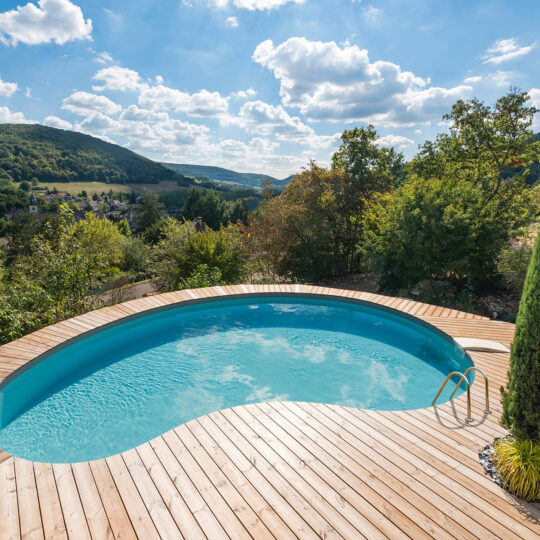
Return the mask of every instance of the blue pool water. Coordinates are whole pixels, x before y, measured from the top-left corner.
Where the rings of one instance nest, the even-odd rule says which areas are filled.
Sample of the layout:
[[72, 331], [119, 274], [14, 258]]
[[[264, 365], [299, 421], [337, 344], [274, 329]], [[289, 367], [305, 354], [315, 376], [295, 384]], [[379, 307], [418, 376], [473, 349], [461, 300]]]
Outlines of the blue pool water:
[[[464, 371], [472, 363], [460, 348], [434, 331], [407, 318], [377, 308], [345, 302], [314, 299], [261, 297], [219, 301], [173, 308], [132, 320], [94, 334], [55, 352], [0, 389], [0, 447], [14, 455], [36, 461], [57, 462], [76, 462], [100, 458], [129, 449], [196, 417], [227, 407], [268, 400], [292, 400], [330, 403], [369, 409], [398, 410], [428, 407], [449, 371]], [[450, 385], [440, 401], [447, 400], [454, 385]]]

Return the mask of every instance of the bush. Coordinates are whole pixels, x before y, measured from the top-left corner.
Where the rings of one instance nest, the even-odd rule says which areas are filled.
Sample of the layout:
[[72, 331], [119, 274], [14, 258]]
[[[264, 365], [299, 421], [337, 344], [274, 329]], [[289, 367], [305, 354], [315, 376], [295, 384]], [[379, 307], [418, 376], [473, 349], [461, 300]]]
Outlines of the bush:
[[498, 257], [497, 264], [498, 269], [502, 276], [507, 287], [518, 297], [522, 294], [524, 283], [532, 253], [532, 248], [529, 242], [529, 236], [512, 241], [505, 246]]
[[180, 289], [193, 288], [210, 287], [222, 284], [222, 272], [217, 268], [203, 264], [196, 267], [190, 277], [180, 280], [178, 287]]
[[536, 240], [523, 291], [516, 323], [516, 333], [512, 346], [508, 386], [506, 390], [501, 388], [503, 396], [503, 413], [502, 422], [510, 429], [518, 439], [540, 440], [540, 286], [540, 234]]
[[202, 264], [210, 268], [219, 269], [224, 283], [234, 283], [239, 281], [245, 272], [245, 265], [247, 257], [244, 248], [242, 234], [236, 226], [232, 225], [217, 232], [209, 231], [197, 233], [189, 237], [184, 251], [177, 256], [177, 265], [181, 277], [192, 276]]
[[540, 445], [531, 440], [522, 440], [510, 438], [496, 440], [494, 446], [493, 463], [496, 468], [498, 473], [508, 489], [516, 496], [526, 501], [530, 501], [535, 499], [540, 498]]
[[366, 235], [368, 258], [375, 264], [373, 269], [382, 273], [381, 286], [394, 290], [409, 287], [423, 280], [442, 280], [453, 279], [484, 286], [496, 273], [495, 265], [497, 256], [507, 241], [511, 230], [525, 221], [529, 215], [528, 194], [521, 184], [515, 183], [500, 190], [497, 198], [486, 201], [481, 189], [469, 182], [457, 179], [424, 179], [413, 175], [405, 184], [386, 199], [375, 199], [370, 212], [366, 213]]

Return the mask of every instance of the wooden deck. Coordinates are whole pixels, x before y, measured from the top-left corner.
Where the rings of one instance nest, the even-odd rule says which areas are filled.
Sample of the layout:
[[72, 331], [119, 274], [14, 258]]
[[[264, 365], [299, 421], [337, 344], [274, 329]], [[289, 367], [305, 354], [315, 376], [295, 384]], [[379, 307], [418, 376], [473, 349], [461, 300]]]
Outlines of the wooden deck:
[[[24, 539], [195, 538], [448, 538], [540, 538], [540, 507], [515, 500], [486, 477], [478, 461], [477, 449], [506, 431], [498, 424], [501, 412], [498, 387], [505, 382], [509, 359], [507, 353], [470, 353], [476, 365], [486, 371], [491, 381], [493, 414], [483, 415], [483, 386], [477, 381], [472, 390], [473, 424], [465, 424], [464, 396], [436, 408], [397, 412], [368, 411], [323, 404], [287, 402], [252, 404], [216, 412], [184, 424], [141, 446], [106, 459], [74, 464], [35, 463], [0, 453], [0, 539]], [[100, 310], [51, 326], [0, 348], [0, 381], [40, 354], [74, 336], [132, 314], [190, 299], [261, 292], [284, 292], [346, 296], [377, 303], [413, 314], [455, 337], [479, 337], [509, 344], [513, 338], [514, 325], [412, 301], [358, 292], [295, 285], [263, 286], [245, 285], [169, 293]]]

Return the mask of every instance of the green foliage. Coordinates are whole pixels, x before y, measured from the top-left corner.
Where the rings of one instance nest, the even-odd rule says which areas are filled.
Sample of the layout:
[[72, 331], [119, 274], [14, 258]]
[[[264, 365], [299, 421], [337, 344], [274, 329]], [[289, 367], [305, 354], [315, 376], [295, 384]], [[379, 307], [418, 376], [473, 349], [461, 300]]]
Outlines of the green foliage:
[[242, 234], [236, 227], [232, 225], [219, 231], [209, 231], [193, 234], [188, 239], [184, 251], [177, 254], [176, 261], [180, 277], [192, 276], [201, 265], [219, 269], [224, 283], [234, 283], [239, 281], [243, 275], [246, 258]]
[[196, 267], [188, 278], [181, 278], [179, 284], [179, 289], [210, 287], [223, 284], [221, 271], [215, 267], [210, 267], [206, 264], [201, 264]]
[[186, 275], [181, 275], [176, 261], [179, 254], [185, 251], [188, 240], [195, 232], [194, 224], [190, 222], [181, 223], [176, 220], [171, 218], [167, 218], [162, 225], [162, 236], [152, 250], [152, 272], [156, 276], [155, 280], [157, 288], [161, 290], [175, 290], [182, 277], [186, 277]]
[[137, 216], [137, 224], [138, 228], [144, 231], [161, 220], [161, 206], [156, 195], [149, 191], [145, 190], [142, 197], [142, 207]]
[[410, 166], [411, 171], [423, 177], [454, 177], [464, 179], [479, 186], [489, 198], [495, 197], [505, 183], [513, 179], [520, 180], [528, 177], [530, 165], [538, 162], [540, 154], [540, 142], [535, 141], [530, 128], [537, 109], [526, 105], [530, 98], [526, 92], [511, 90], [508, 94], [499, 98], [493, 108], [476, 99], [466, 101], [460, 100], [452, 107], [452, 111], [443, 118], [451, 122], [450, 133], [439, 135], [435, 143], [426, 142]]
[[394, 149], [382, 148], [376, 144], [378, 137], [375, 129], [371, 124], [365, 128], [355, 128], [351, 130], [345, 130], [341, 136], [343, 142], [338, 150], [332, 157], [332, 169], [342, 168], [354, 178], [359, 184], [358, 189], [367, 194], [376, 191], [383, 191], [389, 188], [394, 184], [398, 185], [403, 181], [404, 173], [403, 155], [395, 153]]
[[[15, 183], [8, 178], [2, 178], [0, 174], [0, 217], [4, 216], [5, 213], [12, 208], [22, 209], [23, 208], [28, 207], [29, 199], [27, 193], [23, 190], [16, 187]], [[1, 149], [0, 154], [1, 156]]]
[[[355, 272], [360, 269], [360, 253], [357, 247], [362, 237], [363, 229], [362, 217], [368, 200], [379, 190], [389, 188], [394, 182], [385, 165], [387, 153], [376, 146], [376, 133], [370, 128], [366, 130], [355, 130], [348, 132], [341, 150], [334, 155], [334, 167], [329, 171], [311, 163], [310, 168], [295, 177], [286, 189], [277, 197], [268, 199], [261, 207], [254, 228], [254, 248], [259, 255], [275, 272], [303, 280], [309, 280]], [[346, 165], [351, 172], [347, 172], [340, 164]]]
[[201, 216], [205, 224], [214, 230], [219, 229], [221, 225], [225, 225], [229, 223], [235, 223], [239, 221], [243, 223], [247, 223], [248, 209], [245, 199], [239, 199], [235, 201], [225, 201], [222, 196], [215, 191], [209, 190], [191, 189], [188, 193], [186, 202], [181, 211], [181, 216], [187, 220], [194, 220]]
[[385, 200], [372, 205], [370, 213], [366, 217], [367, 231], [365, 248], [368, 252], [374, 269], [383, 274], [382, 285], [390, 289], [407, 288], [425, 279], [436, 280], [466, 280], [474, 284], [484, 283], [496, 273], [495, 264], [496, 258], [507, 241], [511, 229], [523, 224], [530, 215], [528, 192], [518, 183], [506, 186], [500, 193], [498, 198], [486, 201], [481, 187], [465, 181], [456, 179], [424, 179], [413, 175], [403, 186], [395, 191]]
[[[95, 222], [75, 224], [71, 213], [67, 207], [63, 206], [56, 222], [47, 224], [43, 232], [32, 238], [31, 255], [19, 255], [9, 268], [9, 279], [5, 281], [0, 293], [0, 342], [6, 342], [38, 328], [90, 310], [96, 303], [91, 294], [103, 278], [106, 269], [111, 260], [106, 253], [98, 253], [97, 248], [88, 249], [92, 241], [101, 242], [102, 249], [110, 247], [105, 241], [101, 229], [96, 231]], [[118, 235], [116, 227], [111, 224]]]
[[499, 474], [509, 490], [518, 497], [526, 501], [530, 501], [540, 498], [540, 445], [537, 441], [527, 440], [522, 440], [514, 438], [495, 440], [494, 447], [493, 462]]
[[499, 255], [497, 261], [497, 266], [498, 270], [502, 275], [506, 285], [517, 297], [521, 296], [526, 276], [532, 253], [532, 247], [530, 241], [530, 236], [527, 235], [523, 237], [514, 239], [506, 244]]
[[187, 186], [191, 182], [181, 174], [121, 147], [84, 134], [37, 125], [11, 124], [1, 124], [0, 129], [0, 178], [5, 177], [16, 182], [30, 181], [34, 178], [40, 181], [68, 182], [73, 181], [97, 181], [111, 183], [158, 183], [162, 181], [178, 181]]
[[120, 269], [131, 274], [139, 279], [146, 276], [149, 272], [149, 267], [151, 255], [151, 249], [141, 238], [130, 236], [122, 238], [119, 247], [121, 254], [121, 258]]
[[540, 441], [540, 287], [540, 234], [536, 240], [525, 282], [517, 319], [515, 337], [512, 345], [509, 375], [509, 380], [506, 390], [501, 388], [503, 396], [503, 413], [502, 422], [513, 431], [516, 438]]
[[184, 219], [189, 220], [194, 220], [198, 217], [202, 217], [204, 222], [212, 229], [217, 230], [224, 221], [224, 218], [226, 206], [223, 200], [215, 191], [211, 190], [204, 191], [196, 189], [191, 189], [188, 194], [188, 197], [181, 214]]

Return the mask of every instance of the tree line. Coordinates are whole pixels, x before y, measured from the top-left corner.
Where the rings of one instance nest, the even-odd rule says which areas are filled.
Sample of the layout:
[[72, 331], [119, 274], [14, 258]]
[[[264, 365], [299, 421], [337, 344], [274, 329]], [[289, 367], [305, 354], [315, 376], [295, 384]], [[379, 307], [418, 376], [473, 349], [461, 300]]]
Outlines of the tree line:
[[[373, 125], [343, 131], [340, 146], [327, 169], [310, 162], [279, 195], [267, 184], [259, 195], [261, 202], [255, 210], [244, 197], [232, 201], [212, 190], [185, 190], [177, 216], [163, 218], [162, 202], [149, 192], [144, 195], [138, 218], [139, 229], [133, 234], [126, 222], [113, 223], [89, 213], [78, 223], [69, 208], [62, 206], [57, 214], [39, 223], [29, 218], [12, 235], [0, 252], [0, 342], [5, 342], [50, 323], [79, 314], [103, 303], [102, 286], [120, 275], [153, 279], [158, 291], [241, 282], [312, 281], [366, 272], [377, 275], [382, 291], [407, 295], [422, 282], [436, 290], [449, 284], [462, 293], [506, 288], [520, 294], [531, 252], [531, 241], [540, 206], [539, 185], [530, 186], [530, 167], [539, 161], [540, 144], [530, 131], [536, 109], [527, 105], [528, 94], [513, 90], [490, 106], [476, 100], [458, 101], [445, 118], [450, 124], [449, 131], [422, 145], [410, 163], [392, 149], [381, 147]], [[204, 227], [194, 221], [202, 216]]]

